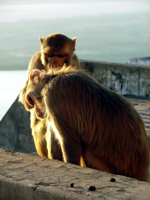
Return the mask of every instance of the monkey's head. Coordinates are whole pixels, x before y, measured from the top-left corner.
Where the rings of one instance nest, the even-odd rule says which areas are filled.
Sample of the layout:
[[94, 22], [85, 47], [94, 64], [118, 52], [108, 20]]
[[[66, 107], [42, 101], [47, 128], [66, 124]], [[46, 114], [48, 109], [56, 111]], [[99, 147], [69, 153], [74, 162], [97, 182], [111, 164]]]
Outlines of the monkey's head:
[[65, 63], [68, 66], [71, 62], [72, 57], [73, 53], [75, 50], [76, 38], [74, 38], [72, 39], [62, 34], [52, 34], [44, 38], [39, 37], [39, 39], [41, 46], [41, 60], [43, 65], [47, 67], [47, 69], [54, 68], [62, 68]]
[[30, 73], [29, 77], [29, 81], [28, 83], [26, 97], [25, 97], [28, 104], [28, 107], [25, 109], [29, 110], [34, 109], [36, 114], [38, 118], [45, 118], [46, 116], [46, 111], [45, 107], [44, 96], [42, 94], [42, 90], [46, 82], [46, 76], [44, 80], [39, 78], [42, 72], [41, 72], [38, 70], [34, 70]]

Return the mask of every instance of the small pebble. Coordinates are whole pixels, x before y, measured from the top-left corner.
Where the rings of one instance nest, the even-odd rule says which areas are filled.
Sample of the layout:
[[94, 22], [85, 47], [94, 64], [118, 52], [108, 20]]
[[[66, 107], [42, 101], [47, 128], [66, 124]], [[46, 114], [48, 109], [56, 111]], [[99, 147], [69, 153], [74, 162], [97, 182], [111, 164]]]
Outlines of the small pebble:
[[71, 183], [70, 186], [72, 189], [74, 187], [74, 183]]
[[115, 182], [117, 180], [115, 178], [111, 178], [110, 181], [111, 182]]
[[90, 186], [89, 189], [91, 191], [95, 191], [96, 189], [97, 188], [93, 185], [94, 186]]

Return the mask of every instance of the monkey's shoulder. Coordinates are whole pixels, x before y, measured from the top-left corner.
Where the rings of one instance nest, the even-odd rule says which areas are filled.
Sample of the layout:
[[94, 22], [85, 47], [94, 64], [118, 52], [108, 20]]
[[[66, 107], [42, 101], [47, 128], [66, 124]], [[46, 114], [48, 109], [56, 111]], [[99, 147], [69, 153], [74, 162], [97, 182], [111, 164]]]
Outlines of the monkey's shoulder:
[[32, 57], [29, 63], [28, 71], [31, 72], [31, 70], [36, 69], [43, 70], [44, 68], [44, 66], [41, 61], [41, 52], [39, 51], [37, 52], [35, 52], [35, 53]]

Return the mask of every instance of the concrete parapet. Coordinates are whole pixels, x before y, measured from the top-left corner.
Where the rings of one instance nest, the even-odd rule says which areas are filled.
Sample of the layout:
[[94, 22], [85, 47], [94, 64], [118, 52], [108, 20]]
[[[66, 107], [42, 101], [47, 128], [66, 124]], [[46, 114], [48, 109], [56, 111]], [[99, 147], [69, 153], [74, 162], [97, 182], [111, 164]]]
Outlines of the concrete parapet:
[[123, 95], [133, 95], [143, 97], [150, 97], [150, 67], [146, 66], [142, 66], [116, 63], [105, 62], [101, 62], [89, 61], [81, 60], [81, 68], [87, 69], [91, 72], [92, 76], [96, 78], [99, 82], [103, 84], [108, 88], [113, 90]]
[[0, 149], [0, 200], [55, 200], [59, 200], [63, 199], [70, 200], [78, 199], [82, 200], [107, 199], [111, 200], [115, 199], [145, 200], [149, 200], [150, 194], [150, 184], [145, 182], [141, 182], [135, 179], [130, 178], [123, 176], [115, 175], [103, 172], [66, 163], [56, 160], [51, 160], [39, 157], [38, 155], [34, 154], [14, 153], [16, 152]]

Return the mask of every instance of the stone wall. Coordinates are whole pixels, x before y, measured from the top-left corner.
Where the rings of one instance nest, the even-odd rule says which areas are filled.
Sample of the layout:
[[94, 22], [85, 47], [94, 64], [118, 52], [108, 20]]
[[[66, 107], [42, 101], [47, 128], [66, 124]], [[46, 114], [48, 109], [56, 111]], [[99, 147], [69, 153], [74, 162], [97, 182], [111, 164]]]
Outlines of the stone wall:
[[133, 95], [143, 97], [150, 97], [150, 67], [146, 66], [140, 66], [124, 64], [113, 63], [105, 62], [101, 62], [87, 61], [81, 60], [81, 68], [87, 69], [91, 72], [92, 76], [96, 78], [99, 82], [103, 84], [110, 89], [111, 89], [123, 95]]

